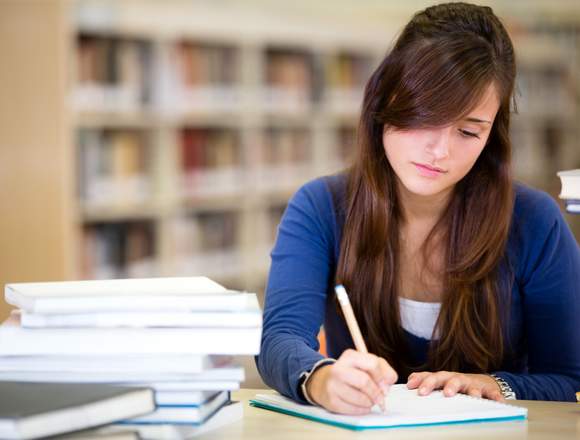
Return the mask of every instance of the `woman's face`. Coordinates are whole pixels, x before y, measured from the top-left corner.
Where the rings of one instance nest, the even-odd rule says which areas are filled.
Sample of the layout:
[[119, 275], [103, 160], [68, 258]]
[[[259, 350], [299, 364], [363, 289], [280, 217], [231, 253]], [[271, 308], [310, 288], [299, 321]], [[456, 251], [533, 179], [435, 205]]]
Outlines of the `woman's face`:
[[495, 87], [490, 86], [479, 103], [464, 119], [449, 126], [434, 128], [401, 130], [385, 127], [383, 134], [383, 143], [386, 155], [403, 188], [412, 194], [423, 196], [443, 195], [451, 190], [455, 184], [465, 176], [473, 166], [487, 142], [494, 119], [499, 108], [499, 104]]

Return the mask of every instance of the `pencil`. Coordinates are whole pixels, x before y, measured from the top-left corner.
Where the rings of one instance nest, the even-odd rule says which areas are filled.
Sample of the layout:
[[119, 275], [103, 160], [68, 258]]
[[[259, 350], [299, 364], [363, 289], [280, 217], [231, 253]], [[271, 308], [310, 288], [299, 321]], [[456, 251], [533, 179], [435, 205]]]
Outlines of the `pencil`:
[[347, 292], [343, 285], [336, 285], [335, 291], [345, 318], [347, 325], [357, 351], [364, 353], [368, 353], [368, 351], [357, 322], [351, 305], [348, 296]]
[[[334, 287], [338, 299], [350, 333], [357, 351], [363, 353], [368, 353], [368, 351], [357, 322], [346, 290], [343, 285], [338, 285]], [[384, 400], [378, 404], [380, 411], [385, 413], [386, 403], [386, 395]]]

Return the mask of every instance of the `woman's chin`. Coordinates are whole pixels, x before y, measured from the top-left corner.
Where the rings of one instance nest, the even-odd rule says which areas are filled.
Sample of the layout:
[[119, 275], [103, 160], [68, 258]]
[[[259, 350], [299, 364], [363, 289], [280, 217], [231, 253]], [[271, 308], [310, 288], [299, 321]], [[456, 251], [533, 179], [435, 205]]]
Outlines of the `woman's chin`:
[[416, 179], [408, 181], [402, 181], [405, 190], [412, 195], [424, 197], [430, 197], [437, 196], [450, 191], [453, 185], [445, 184], [443, 182], [423, 181], [419, 181]]

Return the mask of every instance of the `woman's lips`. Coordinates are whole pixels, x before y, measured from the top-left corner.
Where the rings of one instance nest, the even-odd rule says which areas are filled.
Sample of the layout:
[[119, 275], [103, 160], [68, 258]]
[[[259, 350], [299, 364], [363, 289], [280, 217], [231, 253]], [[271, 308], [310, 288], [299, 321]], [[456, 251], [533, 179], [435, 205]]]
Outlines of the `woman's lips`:
[[413, 164], [419, 172], [419, 174], [425, 177], [433, 178], [441, 176], [441, 175], [446, 173], [447, 172], [437, 167], [433, 167], [429, 165], [423, 164], [421, 164], [413, 162]]

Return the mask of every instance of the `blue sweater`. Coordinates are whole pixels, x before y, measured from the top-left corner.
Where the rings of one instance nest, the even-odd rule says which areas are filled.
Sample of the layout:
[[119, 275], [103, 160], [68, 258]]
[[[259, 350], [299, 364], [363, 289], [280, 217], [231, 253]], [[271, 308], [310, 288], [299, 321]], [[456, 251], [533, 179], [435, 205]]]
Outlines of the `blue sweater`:
[[[513, 217], [507, 249], [515, 273], [507, 344], [516, 352], [504, 360], [501, 370], [493, 372], [510, 384], [519, 399], [575, 401], [575, 392], [580, 390], [580, 254], [578, 246], [553, 199], [545, 193], [517, 184]], [[354, 346], [345, 324], [336, 312], [333, 289], [336, 264], [338, 260], [343, 218], [341, 209], [335, 209], [329, 185], [333, 185], [339, 206], [344, 205], [346, 179], [339, 175], [314, 180], [303, 186], [291, 199], [279, 227], [277, 240], [271, 255], [272, 261], [266, 293], [261, 351], [256, 361], [259, 372], [268, 385], [298, 402], [306, 403], [299, 389], [299, 376], [324, 357], [318, 352], [317, 333], [324, 322], [328, 356], [338, 358], [343, 351]], [[406, 332], [413, 358], [426, 359], [430, 341]]]

